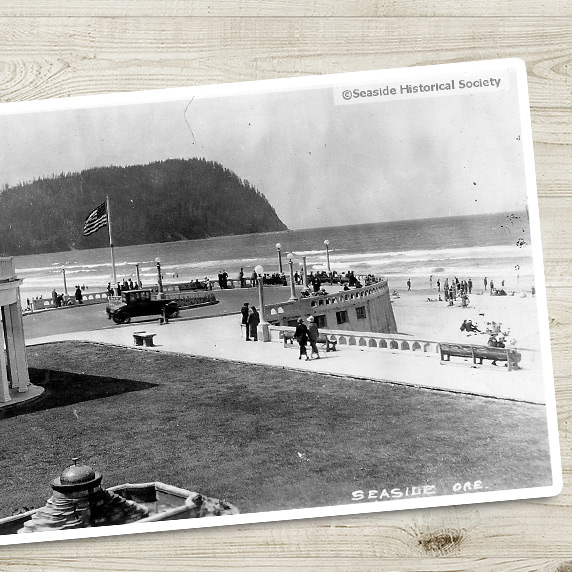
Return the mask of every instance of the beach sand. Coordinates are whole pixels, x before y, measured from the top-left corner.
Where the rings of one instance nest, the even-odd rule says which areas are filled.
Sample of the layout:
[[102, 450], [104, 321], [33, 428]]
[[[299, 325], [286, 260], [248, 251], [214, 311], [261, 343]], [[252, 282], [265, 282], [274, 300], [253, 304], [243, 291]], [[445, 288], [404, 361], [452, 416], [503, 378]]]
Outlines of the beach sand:
[[[511, 296], [491, 296], [488, 292], [483, 294], [481, 290], [470, 294], [468, 307], [462, 307], [460, 297], [455, 301], [453, 307], [444, 301], [438, 301], [439, 295], [435, 287], [432, 291], [428, 288], [419, 290], [398, 289], [398, 295], [391, 298], [399, 332], [417, 338], [438, 341], [486, 345], [489, 337], [484, 333], [488, 322], [502, 323], [502, 331], [510, 330], [508, 340], [514, 340], [514, 345], [520, 349], [539, 350], [540, 344], [537, 305], [537, 299], [528, 292], [524, 298], [519, 292]], [[464, 320], [471, 320], [483, 333], [468, 333], [459, 329]]]

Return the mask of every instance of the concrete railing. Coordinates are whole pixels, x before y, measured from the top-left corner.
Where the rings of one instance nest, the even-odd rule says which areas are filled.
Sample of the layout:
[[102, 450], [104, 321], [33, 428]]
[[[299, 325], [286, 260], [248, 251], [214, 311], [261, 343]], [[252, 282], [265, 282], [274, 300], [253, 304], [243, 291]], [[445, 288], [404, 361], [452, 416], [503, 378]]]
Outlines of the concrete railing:
[[9, 280], [16, 278], [14, 269], [12, 259], [11, 257], [2, 257], [0, 260], [0, 281], [4, 281]]
[[165, 298], [167, 299], [176, 301], [180, 307], [190, 306], [200, 304], [213, 304], [217, 302], [215, 295], [212, 292], [204, 290], [199, 290], [197, 291], [183, 291], [179, 292], [175, 291], [170, 291], [164, 292]]
[[[338, 348], [348, 347], [362, 350], [369, 349], [373, 350], [377, 349], [393, 351], [420, 352], [420, 353], [439, 354], [439, 342], [419, 339], [414, 339], [405, 335], [373, 332], [358, 332], [338, 330], [325, 330], [320, 330], [320, 334], [326, 336], [331, 340], [337, 342]], [[288, 326], [278, 326], [270, 325], [269, 328], [271, 341], [276, 342], [283, 343], [284, 337], [284, 332], [295, 333], [295, 328]]]
[[[83, 305], [88, 305], [106, 303], [108, 302], [108, 297], [107, 292], [92, 292], [88, 293], [82, 292], [82, 301]], [[43, 310], [52, 308], [56, 308], [56, 306], [51, 298], [42, 298], [30, 300], [33, 311]], [[80, 304], [73, 295], [64, 295], [63, 300], [62, 308], [78, 305]]]
[[377, 296], [384, 290], [388, 292], [388, 285], [386, 280], [381, 279], [376, 283], [356, 289], [344, 290], [333, 294], [317, 295], [306, 297], [299, 297], [297, 300], [265, 305], [265, 316], [270, 320], [274, 319], [283, 315], [289, 316], [294, 315], [302, 315], [310, 313], [312, 308], [317, 308], [321, 306], [332, 306], [330, 305], [346, 306], [354, 300], [366, 300], [368, 297]]

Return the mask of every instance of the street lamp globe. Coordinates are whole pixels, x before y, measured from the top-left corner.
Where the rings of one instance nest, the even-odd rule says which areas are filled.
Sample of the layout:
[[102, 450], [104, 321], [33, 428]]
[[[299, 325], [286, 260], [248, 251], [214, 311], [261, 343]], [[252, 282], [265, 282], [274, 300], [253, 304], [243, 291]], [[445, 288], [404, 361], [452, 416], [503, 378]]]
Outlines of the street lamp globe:
[[329, 244], [329, 240], [327, 239], [325, 240], [324, 241], [324, 245], [326, 245], [326, 248]]
[[281, 249], [281, 243], [276, 243], [276, 247], [278, 251], [279, 250]]
[[254, 270], [259, 276], [263, 275], [264, 271], [264, 269], [262, 265], [257, 265]]
[[293, 253], [289, 253], [288, 252], [287, 257], [290, 263], [292, 263], [294, 257]]

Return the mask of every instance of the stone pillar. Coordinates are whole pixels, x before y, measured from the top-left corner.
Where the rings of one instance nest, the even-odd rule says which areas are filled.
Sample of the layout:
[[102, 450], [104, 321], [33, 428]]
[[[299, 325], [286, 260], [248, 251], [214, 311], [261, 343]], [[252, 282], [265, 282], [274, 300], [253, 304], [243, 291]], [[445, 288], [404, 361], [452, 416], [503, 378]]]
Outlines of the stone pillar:
[[27, 392], [30, 384], [25, 344], [21, 306], [19, 296], [16, 302], [3, 308], [3, 315], [5, 320], [6, 332], [6, 343], [12, 383], [13, 387], [17, 387], [19, 392]]
[[1, 331], [2, 335], [0, 337], [0, 403], [5, 403], [11, 400], [9, 389], [9, 382], [7, 372], [7, 366], [4, 346], [5, 342], [4, 338], [3, 327]]

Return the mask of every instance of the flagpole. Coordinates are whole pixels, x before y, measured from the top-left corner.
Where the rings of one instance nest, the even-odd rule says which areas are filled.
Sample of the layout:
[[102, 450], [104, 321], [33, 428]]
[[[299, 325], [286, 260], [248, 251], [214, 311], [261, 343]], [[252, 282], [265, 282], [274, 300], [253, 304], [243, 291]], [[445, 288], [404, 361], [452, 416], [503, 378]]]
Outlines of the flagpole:
[[106, 197], [107, 219], [108, 232], [109, 234], [110, 251], [111, 255], [112, 273], [112, 288], [115, 290], [117, 287], [117, 282], [114, 253], [112, 236], [111, 219], [110, 204], [108, 195]]

